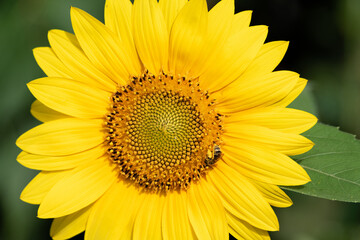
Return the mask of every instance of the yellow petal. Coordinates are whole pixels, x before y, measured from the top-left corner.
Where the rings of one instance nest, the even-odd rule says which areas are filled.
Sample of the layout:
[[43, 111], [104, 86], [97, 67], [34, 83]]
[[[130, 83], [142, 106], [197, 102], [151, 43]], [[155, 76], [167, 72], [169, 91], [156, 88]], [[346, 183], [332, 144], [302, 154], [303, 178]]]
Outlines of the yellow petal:
[[103, 118], [108, 112], [111, 94], [105, 91], [89, 86], [85, 84], [68, 79], [58, 78], [40, 78], [27, 84], [29, 89], [34, 96], [46, 106], [64, 114], [80, 118]]
[[201, 57], [197, 61], [191, 70], [190, 75], [195, 76], [201, 75], [205, 70], [217, 64], [219, 58], [223, 53], [223, 48], [229, 37], [234, 17], [235, 6], [234, 5], [234, 0], [222, 0], [213, 7], [210, 11], [208, 15], [208, 28], [205, 46], [202, 49]]
[[267, 201], [268, 202], [273, 206], [281, 208], [286, 207], [288, 207], [292, 205], [292, 203], [291, 199], [287, 196], [285, 192], [281, 190], [278, 186], [266, 183], [264, 183], [256, 181], [251, 181], [254, 185], [261, 193]]
[[130, 26], [131, 26], [132, 4], [130, 0], [106, 0], [104, 17], [105, 19], [105, 26], [107, 27], [115, 33], [117, 34], [117, 35], [120, 39], [124, 38], [126, 39], [131, 37], [132, 36], [132, 32]]
[[249, 144], [239, 145], [235, 142], [230, 142], [221, 147], [225, 155], [223, 157], [227, 164], [249, 178], [268, 183], [278, 185], [301, 185], [309, 182], [310, 178], [302, 167], [286, 155], [267, 149], [263, 149], [259, 147], [254, 147]]
[[120, 40], [123, 46], [123, 49], [126, 50], [131, 61], [137, 63], [138, 67], [138, 70], [140, 70], [140, 61], [136, 50], [132, 32], [132, 4], [130, 0], [106, 0], [105, 9], [105, 24], [109, 29], [113, 31]]
[[46, 122], [50, 121], [55, 120], [66, 118], [70, 118], [70, 116], [64, 114], [56, 111], [46, 106], [38, 100], [35, 100], [31, 106], [31, 114], [37, 119], [42, 122]]
[[42, 124], [28, 131], [19, 137], [16, 142], [17, 146], [23, 150], [29, 153], [44, 155], [61, 156], [77, 153], [90, 149], [98, 145], [104, 141], [104, 135], [102, 126], [103, 122], [102, 120], [86, 120], [74, 119], [68, 118], [70, 119], [64, 119], [56, 120]]
[[55, 240], [69, 239], [70, 238], [84, 231], [86, 226], [87, 221], [91, 210], [92, 205], [89, 206], [84, 208], [72, 214], [62, 217], [54, 219], [51, 226], [50, 232], [50, 236]]
[[267, 74], [273, 71], [282, 60], [288, 48], [289, 42], [285, 41], [274, 41], [265, 44], [262, 46], [254, 59], [247, 68], [245, 73], [237, 81], [247, 81], [248, 79], [252, 79], [262, 75]]
[[214, 187], [204, 179], [201, 179], [200, 183], [191, 185], [187, 192], [188, 200], [188, 215], [194, 231], [198, 239], [228, 239], [228, 233], [227, 224], [225, 216], [225, 210]]
[[270, 238], [268, 232], [254, 227], [246, 222], [241, 220], [230, 213], [227, 213], [226, 216], [229, 226], [229, 230], [230, 234], [234, 236], [236, 239], [240, 239], [263, 240], [270, 240]]
[[38, 218], [56, 218], [71, 214], [89, 205], [98, 199], [112, 184], [117, 178], [117, 174], [114, 170], [114, 166], [110, 163], [107, 157], [103, 157], [91, 162], [91, 164], [85, 164], [72, 170], [70, 174], [61, 180], [53, 187], [42, 201], [38, 211]]
[[48, 34], [48, 38], [53, 51], [55, 52], [57, 56], [65, 65], [72, 73], [71, 78], [76, 79], [76, 80], [102, 89], [111, 92], [115, 91], [116, 87], [116, 79], [111, 79], [94, 66], [89, 60], [81, 48], [76, 38], [73, 34], [60, 30], [51, 30]]
[[72, 74], [70, 70], [60, 61], [51, 48], [47, 47], [39, 47], [34, 49], [33, 50], [33, 54], [35, 58], [37, 63], [47, 76], [52, 77], [71, 78]]
[[54, 172], [54, 171], [50, 172], [42, 171], [25, 187], [21, 194], [20, 199], [25, 202], [32, 204], [40, 204], [46, 195], [54, 185], [68, 174], [68, 171], [58, 171]]
[[266, 149], [273, 150], [280, 152], [287, 155], [296, 155], [301, 154], [308, 151], [312, 148], [314, 144], [309, 140], [301, 135], [289, 133], [285, 133], [259, 126], [254, 125], [250, 125], [226, 124], [225, 128], [225, 132], [223, 136], [225, 142], [234, 146], [240, 146], [244, 143], [247, 145], [254, 146]]
[[232, 84], [219, 93], [217, 97], [219, 103], [218, 104], [219, 111], [225, 113], [233, 113], [257, 107], [264, 107], [272, 105], [282, 99], [289, 94], [294, 87], [299, 77], [299, 74], [289, 71], [276, 71], [253, 80], [238, 82], [238, 81]]
[[100, 22], [82, 10], [72, 7], [71, 10], [71, 18], [73, 27], [76, 37], [85, 53], [92, 63], [99, 69], [112, 79], [119, 83], [124, 85], [128, 82], [130, 75], [137, 75], [142, 71], [138, 62], [133, 62], [124, 49], [119, 38], [117, 38], [115, 34]]
[[225, 44], [222, 52], [217, 61], [215, 61], [201, 77], [202, 80], [209, 83], [205, 86], [212, 92], [217, 91], [225, 87], [236, 80], [239, 76], [245, 72], [247, 67], [255, 57], [265, 40], [268, 32], [267, 26], [255, 26], [246, 28], [232, 35]]
[[317, 122], [317, 118], [313, 115], [309, 113], [302, 111], [294, 109], [285, 108], [277, 107], [268, 107], [264, 108], [258, 108], [252, 109], [238, 113], [234, 114], [230, 116], [224, 120], [224, 124], [228, 123], [241, 124], [251, 124], [258, 125], [276, 130], [287, 133], [292, 133], [299, 134], [304, 132], [311, 128]]
[[187, 210], [186, 193], [182, 191], [179, 193], [175, 191], [166, 196], [163, 212], [162, 219], [162, 231], [163, 239], [167, 240], [171, 240], [196, 239], [196, 236], [193, 235], [191, 225], [188, 216]]
[[298, 97], [304, 89], [307, 83], [307, 80], [302, 78], [300, 78], [297, 82], [296, 84], [289, 94], [281, 100], [273, 105], [274, 106], [286, 107]]
[[196, 66], [198, 59], [201, 59], [202, 49], [206, 41], [208, 22], [208, 14], [206, 2], [205, 0], [190, 0], [181, 10], [175, 20], [171, 30], [170, 36], [169, 69], [171, 73], [176, 75], [179, 74], [183, 76], [193, 77], [198, 77], [195, 75], [189, 76], [189, 73], [194, 66]]
[[115, 182], [110, 188], [94, 205], [87, 224], [87, 228], [85, 234], [85, 240], [93, 240], [104, 239], [108, 240], [127, 239], [133, 239], [132, 235], [135, 218], [140, 207], [144, 200], [144, 194], [142, 194], [131, 184], [126, 184], [121, 180]]
[[91, 149], [87, 150], [79, 153], [65, 156], [48, 156], [32, 154], [22, 151], [17, 158], [17, 161], [24, 166], [33, 169], [41, 170], [50, 171], [64, 170], [74, 168], [83, 163], [89, 163], [89, 160], [98, 158], [102, 156], [106, 153], [106, 149], [101, 145]]
[[168, 56], [168, 48], [169, 36], [163, 15], [159, 5], [156, 0], [135, 0], [133, 8], [133, 32], [135, 44], [139, 55], [145, 67], [153, 74], [158, 74], [163, 69], [167, 70]]
[[180, 11], [183, 7], [188, 1], [189, 0], [159, 0], [159, 2], [165, 21], [167, 26], [168, 32], [170, 32], [174, 21]]
[[[223, 74], [223, 70], [218, 69], [224, 69], [231, 68], [235, 62], [239, 57], [244, 55], [244, 51], [249, 48], [250, 45], [254, 43], [252, 35], [257, 35], [259, 29], [260, 31], [262, 27], [249, 28], [252, 11], [244, 11], [233, 15], [234, 10], [233, 9], [234, 5], [233, 1], [220, 1], [217, 6], [217, 11], [211, 10], [209, 14], [209, 30], [208, 37], [214, 31], [218, 33], [224, 32], [224, 36], [217, 35], [222, 38], [222, 42], [217, 46], [207, 47], [210, 52], [215, 49], [220, 51], [213, 55], [214, 59], [206, 62], [207, 66], [205, 73], [200, 78], [206, 88], [219, 85], [218, 88], [222, 88], [222, 80], [218, 80], [219, 76]], [[239, 67], [235, 67], [229, 70], [235, 72]], [[240, 47], [246, 43], [247, 47]], [[223, 24], [217, 27], [216, 23]], [[241, 36], [247, 36], [243, 40]], [[218, 10], [221, 5], [221, 11]], [[230, 83], [232, 80], [227, 79]], [[247, 41], [248, 37], [251, 41]], [[239, 54], [235, 52], [239, 50]], [[242, 66], [242, 63], [237, 64]], [[228, 13], [224, 13], [225, 10]]]
[[163, 195], [153, 194], [147, 194], [144, 199], [143, 203], [139, 210], [134, 224], [133, 235], [133, 239], [162, 239], [162, 225], [161, 227], [162, 219], [162, 214], [164, 206], [164, 202], [165, 198]]
[[[207, 41], [213, 44], [224, 44], [230, 32], [235, 16], [234, 17], [235, 5], [234, 0], [222, 0], [215, 5], [209, 12], [208, 17], [208, 34]], [[216, 46], [212, 46], [213, 50]]]
[[224, 206], [226, 210], [230, 212], [240, 219], [241, 219], [258, 228], [271, 231], [278, 230], [278, 222], [275, 214], [268, 203], [260, 193], [247, 179], [224, 163], [225, 162], [220, 161], [215, 169], [214, 169], [207, 175], [217, 190]]
[[238, 13], [234, 15], [232, 24], [231, 33], [234, 34], [241, 31], [246, 28], [249, 27], [251, 19], [252, 13], [251, 9], [246, 11], [243, 11]]

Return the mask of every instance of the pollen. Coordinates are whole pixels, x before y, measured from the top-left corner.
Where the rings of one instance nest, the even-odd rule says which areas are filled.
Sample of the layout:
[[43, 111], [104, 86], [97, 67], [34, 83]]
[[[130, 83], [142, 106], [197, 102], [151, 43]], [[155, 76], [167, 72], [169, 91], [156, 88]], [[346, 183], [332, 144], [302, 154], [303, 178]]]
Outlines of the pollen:
[[140, 76], [131, 78], [130, 84], [121, 87], [112, 95], [110, 110], [105, 122], [109, 159], [118, 166], [119, 176], [128, 179], [146, 191], [157, 192], [164, 192], [176, 190], [186, 190], [193, 181], [197, 181], [213, 167], [206, 161], [208, 152], [221, 144], [220, 136], [222, 131], [221, 122], [222, 115], [216, 113], [214, 104], [215, 100], [210, 98], [209, 93], [201, 89], [198, 79], [189, 79], [180, 76], [176, 77], [163, 73], [156, 76], [147, 71]]

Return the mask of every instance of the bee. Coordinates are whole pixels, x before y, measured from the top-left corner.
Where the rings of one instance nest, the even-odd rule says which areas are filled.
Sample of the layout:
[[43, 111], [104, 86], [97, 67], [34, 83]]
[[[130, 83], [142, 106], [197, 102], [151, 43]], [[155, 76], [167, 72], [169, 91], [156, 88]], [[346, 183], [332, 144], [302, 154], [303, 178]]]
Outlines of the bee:
[[214, 164], [218, 161], [222, 154], [220, 147], [218, 145], [214, 145], [213, 149], [212, 150], [208, 150], [207, 155], [205, 159], [205, 164], [208, 166], [210, 166]]

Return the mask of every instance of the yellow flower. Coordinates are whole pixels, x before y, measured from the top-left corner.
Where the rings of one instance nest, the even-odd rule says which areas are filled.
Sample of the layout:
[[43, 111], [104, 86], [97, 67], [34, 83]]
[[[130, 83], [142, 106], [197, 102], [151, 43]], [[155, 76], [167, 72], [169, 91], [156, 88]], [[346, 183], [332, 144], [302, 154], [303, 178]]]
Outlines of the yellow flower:
[[16, 144], [23, 150], [17, 160], [24, 166], [41, 171], [22, 192], [21, 200], [33, 204], [40, 204], [38, 218], [54, 218], [50, 235], [55, 239], [66, 239], [85, 231], [85, 239], [228, 239], [230, 233], [238, 239], [269, 239], [267, 231], [279, 230], [278, 222], [271, 206], [288, 207], [293, 203], [277, 185], [301, 185], [311, 180], [305, 171], [288, 156], [306, 153], [314, 144], [300, 134], [315, 125], [316, 118], [307, 112], [286, 108], [301, 92], [307, 82], [292, 71], [274, 71], [287, 50], [288, 42], [282, 41], [264, 43], [267, 33], [267, 26], [250, 26], [251, 11], [234, 14], [234, 0], [223, 0], [208, 12], [205, 0], [135, 0], [134, 6], [129, 0], [107, 0], [105, 8], [105, 25], [79, 9], [71, 8], [71, 19], [75, 35], [59, 30], [51, 30], [48, 36], [51, 47], [34, 48], [35, 59], [48, 77], [35, 80], [27, 85], [36, 99], [31, 108], [32, 114], [43, 123], [19, 137]]

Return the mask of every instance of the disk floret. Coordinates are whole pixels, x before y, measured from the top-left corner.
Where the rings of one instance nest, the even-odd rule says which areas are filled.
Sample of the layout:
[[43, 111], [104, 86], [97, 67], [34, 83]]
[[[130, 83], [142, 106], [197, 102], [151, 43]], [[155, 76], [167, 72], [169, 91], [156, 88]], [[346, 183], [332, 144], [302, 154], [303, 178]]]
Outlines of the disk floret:
[[159, 192], [163, 191], [187, 189], [191, 181], [198, 181], [211, 167], [205, 161], [209, 152], [216, 146], [220, 145], [221, 121], [221, 116], [215, 112], [214, 103], [207, 92], [201, 90], [197, 79], [188, 79], [184, 77], [176, 77], [162, 73], [157, 76], [153, 75], [146, 71], [141, 77], [132, 77], [130, 84], [121, 87], [112, 95], [110, 113], [106, 116], [106, 120], [108, 151], [111, 161], [117, 164], [120, 175], [132, 181], [138, 186], [148, 191]]

